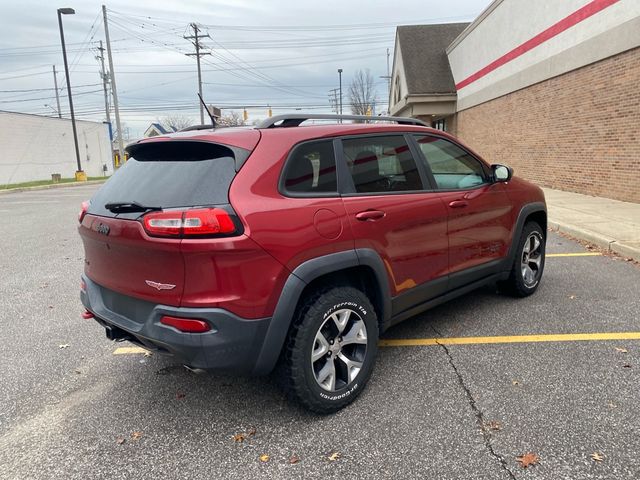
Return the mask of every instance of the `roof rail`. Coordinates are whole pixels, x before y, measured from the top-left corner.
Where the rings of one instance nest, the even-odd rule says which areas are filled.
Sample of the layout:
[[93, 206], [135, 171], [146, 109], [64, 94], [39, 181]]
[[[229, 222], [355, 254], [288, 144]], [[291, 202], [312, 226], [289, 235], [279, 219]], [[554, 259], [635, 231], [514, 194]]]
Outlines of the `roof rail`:
[[323, 114], [284, 114], [267, 118], [256, 125], [256, 128], [261, 129], [271, 128], [296, 127], [308, 120], [358, 120], [366, 122], [375, 122], [379, 121], [394, 122], [404, 125], [428, 126], [426, 123], [418, 119], [403, 117], [381, 116], [349, 115]]

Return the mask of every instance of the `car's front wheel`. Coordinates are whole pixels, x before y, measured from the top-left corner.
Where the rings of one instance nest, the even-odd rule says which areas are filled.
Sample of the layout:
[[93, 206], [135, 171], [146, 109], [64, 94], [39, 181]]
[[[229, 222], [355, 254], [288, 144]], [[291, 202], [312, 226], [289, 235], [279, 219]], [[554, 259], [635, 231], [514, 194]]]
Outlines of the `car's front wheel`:
[[524, 297], [533, 294], [537, 289], [540, 283], [544, 269], [545, 259], [545, 250], [546, 238], [545, 233], [538, 223], [532, 221], [525, 224], [517, 245], [516, 256], [508, 280], [501, 282], [500, 286], [509, 293], [515, 296]]
[[353, 287], [336, 287], [318, 291], [308, 296], [301, 305], [285, 346], [284, 356], [285, 378], [289, 392], [308, 409], [320, 413], [329, 413], [339, 410], [353, 401], [363, 389], [371, 374], [377, 353], [378, 323], [375, 311], [366, 295]]

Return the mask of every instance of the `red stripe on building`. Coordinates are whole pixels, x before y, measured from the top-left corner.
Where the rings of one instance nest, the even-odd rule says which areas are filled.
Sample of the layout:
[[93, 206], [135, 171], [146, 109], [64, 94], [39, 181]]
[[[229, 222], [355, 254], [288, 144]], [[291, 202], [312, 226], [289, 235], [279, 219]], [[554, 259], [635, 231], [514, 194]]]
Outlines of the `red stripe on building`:
[[507, 53], [476, 72], [465, 79], [456, 84], [456, 89], [459, 90], [481, 78], [505, 64], [520, 56], [577, 24], [593, 15], [618, 2], [620, 0], [592, 0], [590, 3], [564, 18], [542, 32]]

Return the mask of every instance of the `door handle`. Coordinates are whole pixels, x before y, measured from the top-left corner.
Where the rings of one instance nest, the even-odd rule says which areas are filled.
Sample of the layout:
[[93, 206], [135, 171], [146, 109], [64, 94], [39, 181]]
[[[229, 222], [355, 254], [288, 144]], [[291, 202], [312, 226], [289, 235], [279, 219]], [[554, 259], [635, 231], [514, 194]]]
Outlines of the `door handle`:
[[374, 221], [385, 217], [385, 212], [377, 210], [365, 210], [367, 211], [360, 212], [355, 215], [356, 219], [362, 221]]
[[453, 200], [455, 201], [451, 201], [448, 205], [452, 208], [463, 208], [467, 206], [468, 206], [468, 202], [464, 200]]

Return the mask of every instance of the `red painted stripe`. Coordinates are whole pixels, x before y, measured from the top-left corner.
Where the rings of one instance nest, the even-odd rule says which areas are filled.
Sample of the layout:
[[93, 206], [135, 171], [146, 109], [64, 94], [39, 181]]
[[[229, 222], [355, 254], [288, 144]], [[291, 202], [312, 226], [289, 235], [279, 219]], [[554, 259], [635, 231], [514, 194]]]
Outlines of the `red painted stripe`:
[[459, 90], [481, 78], [496, 69], [520, 56], [575, 25], [608, 7], [618, 2], [620, 0], [593, 0], [583, 7], [559, 21], [534, 37], [515, 48], [465, 79], [456, 84], [456, 89]]

